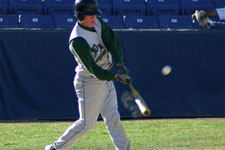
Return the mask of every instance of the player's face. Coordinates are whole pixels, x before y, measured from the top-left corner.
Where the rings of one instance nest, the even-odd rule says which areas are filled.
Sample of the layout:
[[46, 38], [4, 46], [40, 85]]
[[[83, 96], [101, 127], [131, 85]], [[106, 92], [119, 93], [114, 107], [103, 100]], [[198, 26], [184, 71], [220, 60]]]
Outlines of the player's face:
[[96, 21], [97, 15], [86, 16], [85, 14], [84, 19], [85, 20], [82, 20], [81, 24], [86, 27], [92, 27], [90, 28], [94, 27], [95, 21]]

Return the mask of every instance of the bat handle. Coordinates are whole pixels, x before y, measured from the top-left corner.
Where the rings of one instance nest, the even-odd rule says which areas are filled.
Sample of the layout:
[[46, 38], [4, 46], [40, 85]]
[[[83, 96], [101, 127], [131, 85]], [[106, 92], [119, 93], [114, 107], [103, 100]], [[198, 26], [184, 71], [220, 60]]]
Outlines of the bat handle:
[[127, 85], [130, 87], [132, 94], [134, 97], [135, 99], [137, 96], [137, 95], [135, 91], [135, 89], [131, 83]]

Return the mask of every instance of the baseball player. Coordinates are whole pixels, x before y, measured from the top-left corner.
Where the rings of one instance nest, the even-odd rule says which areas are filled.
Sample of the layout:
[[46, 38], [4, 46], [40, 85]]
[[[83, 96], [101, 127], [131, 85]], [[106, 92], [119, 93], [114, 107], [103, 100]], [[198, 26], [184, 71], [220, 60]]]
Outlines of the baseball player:
[[[123, 56], [121, 46], [118, 38], [111, 28], [99, 17], [100, 11], [96, 0], [75, 0], [75, 15], [78, 21], [76, 23], [71, 33], [69, 41], [69, 47], [77, 62], [76, 73], [74, 80], [75, 91], [78, 98], [79, 112], [80, 118], [71, 125], [64, 133], [61, 137], [52, 144], [45, 147], [45, 150], [66, 150], [75, 142], [90, 131], [94, 126], [98, 118], [99, 114], [101, 114], [116, 150], [130, 150], [130, 143], [123, 127], [121, 123], [120, 116], [118, 109], [116, 93], [113, 81], [114, 80], [118, 81], [124, 84], [129, 84], [132, 79], [128, 74], [128, 70], [123, 61]], [[112, 67], [112, 57], [117, 65], [118, 73], [109, 72]]]
[[220, 20], [225, 20], [225, 7], [223, 8], [218, 8], [214, 10], [204, 11], [205, 10], [198, 11], [197, 9], [193, 15], [192, 13], [192, 19], [197, 18], [195, 19], [199, 22], [200, 28], [205, 29], [225, 29], [225, 22], [219, 21], [213, 21], [208, 18], [209, 17], [219, 17]]

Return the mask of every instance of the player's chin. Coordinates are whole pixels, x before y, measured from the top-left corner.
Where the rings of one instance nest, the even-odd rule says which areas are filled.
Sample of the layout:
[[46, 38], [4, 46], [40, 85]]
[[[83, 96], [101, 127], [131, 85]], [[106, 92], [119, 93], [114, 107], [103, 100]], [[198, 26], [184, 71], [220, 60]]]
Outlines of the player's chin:
[[93, 29], [95, 23], [91, 23], [90, 25]]

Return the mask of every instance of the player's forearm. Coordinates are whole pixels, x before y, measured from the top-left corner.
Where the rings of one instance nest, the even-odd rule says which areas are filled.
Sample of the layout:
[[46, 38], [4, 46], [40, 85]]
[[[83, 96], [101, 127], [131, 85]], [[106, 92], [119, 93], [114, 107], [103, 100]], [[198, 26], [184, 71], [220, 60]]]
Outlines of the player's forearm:
[[206, 14], [210, 17], [217, 17], [218, 15], [217, 11], [215, 10], [208, 10], [210, 11], [206, 11]]
[[80, 57], [81, 60], [83, 64], [90, 73], [91, 75], [100, 80], [105, 80], [110, 81], [114, 79], [115, 74], [109, 71], [110, 70], [105, 70], [98, 66], [94, 61], [92, 57], [87, 59], [83, 57]]
[[110, 81], [115, 79], [115, 74], [107, 70], [104, 70], [100, 68], [101, 69], [95, 69], [97, 68], [93, 69], [92, 70], [92, 75], [96, 77], [97, 79], [101, 80], [105, 80]]
[[100, 80], [107, 80], [109, 81], [114, 79], [115, 74], [107, 70], [105, 70], [98, 66], [95, 62], [91, 54], [89, 49], [90, 49], [89, 45], [81, 38], [78, 38], [74, 40], [69, 44], [71, 44], [71, 48], [72, 52], [82, 63], [85, 67], [90, 73], [93, 76]]

